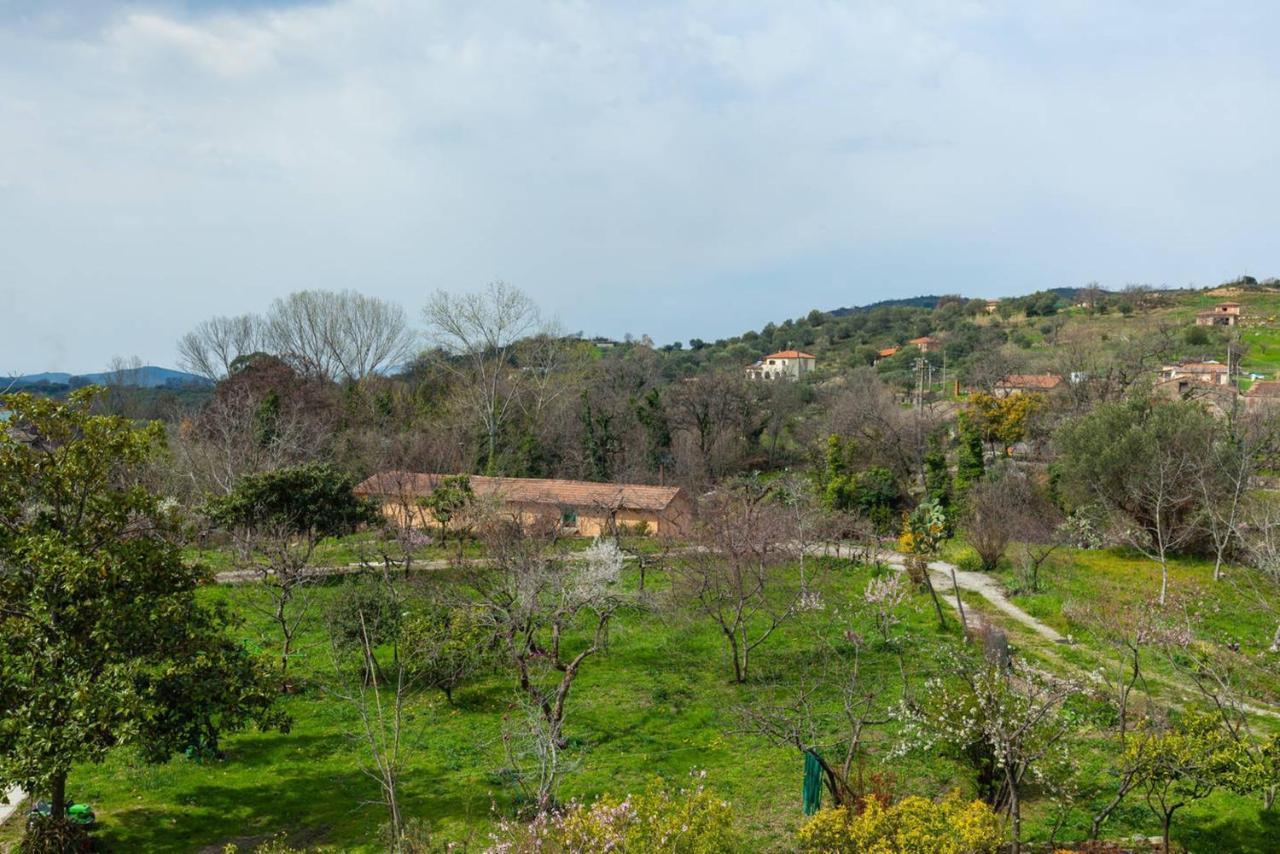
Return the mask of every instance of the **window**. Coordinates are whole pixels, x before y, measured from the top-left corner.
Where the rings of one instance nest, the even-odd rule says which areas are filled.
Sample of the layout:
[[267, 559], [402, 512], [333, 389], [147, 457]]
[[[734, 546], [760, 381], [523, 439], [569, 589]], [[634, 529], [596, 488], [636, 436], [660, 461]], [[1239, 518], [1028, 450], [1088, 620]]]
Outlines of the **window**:
[[562, 525], [567, 528], [576, 528], [578, 522], [576, 510], [571, 508], [567, 508], [562, 511]]

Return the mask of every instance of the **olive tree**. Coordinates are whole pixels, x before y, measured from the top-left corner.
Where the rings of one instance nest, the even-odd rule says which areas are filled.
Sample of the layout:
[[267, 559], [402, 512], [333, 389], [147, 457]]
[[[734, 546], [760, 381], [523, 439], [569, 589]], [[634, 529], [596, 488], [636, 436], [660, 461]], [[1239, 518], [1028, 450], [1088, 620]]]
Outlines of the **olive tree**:
[[1080, 504], [1094, 503], [1111, 511], [1123, 523], [1128, 541], [1159, 566], [1162, 575], [1158, 603], [1163, 606], [1168, 596], [1168, 559], [1191, 542], [1201, 528], [1203, 514], [1208, 503], [1216, 497], [1204, 492], [1203, 468], [1214, 463], [1204, 452], [1217, 428], [1211, 416], [1197, 403], [1135, 397], [1124, 403], [1108, 403], [1064, 425], [1055, 438], [1060, 452], [1061, 480], [1064, 491]]

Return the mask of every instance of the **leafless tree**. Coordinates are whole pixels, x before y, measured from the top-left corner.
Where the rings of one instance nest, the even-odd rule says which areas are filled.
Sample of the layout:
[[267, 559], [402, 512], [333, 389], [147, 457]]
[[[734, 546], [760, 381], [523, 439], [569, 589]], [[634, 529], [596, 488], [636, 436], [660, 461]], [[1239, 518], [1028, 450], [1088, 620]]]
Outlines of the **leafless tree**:
[[[794, 748], [803, 754], [812, 754], [821, 766], [825, 785], [835, 806], [852, 806], [865, 792], [865, 784], [854, 775], [865, 752], [863, 738], [867, 728], [886, 724], [890, 719], [885, 698], [888, 689], [881, 681], [870, 679], [863, 674], [861, 663], [861, 639], [852, 634], [847, 640], [852, 652], [852, 660], [828, 647], [821, 663], [806, 669], [787, 702], [778, 704], [761, 703], [740, 708], [738, 712], [744, 731], [762, 736], [775, 744]], [[830, 745], [836, 758], [828, 759], [821, 751]]]
[[458, 382], [458, 391], [485, 436], [489, 470], [496, 464], [498, 437], [518, 401], [519, 392], [526, 379], [517, 362], [517, 349], [521, 342], [545, 332], [537, 306], [521, 291], [503, 282], [493, 282], [480, 292], [458, 296], [438, 291], [423, 309], [423, 317], [429, 329], [429, 337], [445, 358], [440, 362]]
[[1265, 612], [1270, 614], [1276, 626], [1270, 647], [1270, 653], [1280, 653], [1280, 504], [1270, 495], [1257, 495], [1248, 502], [1244, 515], [1247, 522], [1243, 537], [1244, 552], [1251, 566], [1256, 572], [1242, 575], [1237, 582]]
[[[503, 645], [506, 656], [515, 671], [518, 688], [541, 712], [552, 738], [562, 749], [566, 704], [573, 684], [585, 662], [605, 649], [611, 617], [625, 601], [618, 583], [623, 556], [612, 541], [598, 541], [583, 554], [572, 559], [553, 547], [554, 532], [524, 529], [517, 521], [497, 520], [484, 525], [481, 536], [488, 558], [485, 566], [466, 569], [466, 582], [483, 616]], [[589, 626], [591, 637], [584, 645], [573, 644], [565, 638], [571, 630]]]
[[923, 488], [925, 481], [924, 462], [930, 436], [935, 434], [941, 424], [941, 410], [933, 405], [904, 409], [889, 389], [870, 368], [856, 370], [847, 377], [846, 385], [831, 400], [826, 435], [837, 434], [855, 439], [861, 456], [865, 454], [867, 465], [884, 465], [904, 480], [912, 480]]
[[348, 290], [340, 292], [320, 291], [302, 291], [274, 301], [264, 321], [264, 338], [271, 350], [304, 375], [356, 381], [403, 362], [412, 352], [414, 338], [402, 307], [386, 301]]
[[[387, 834], [388, 849], [396, 854], [410, 849], [405, 838], [406, 823], [399, 801], [399, 786], [405, 766], [409, 724], [406, 719], [406, 700], [412, 682], [401, 650], [399, 633], [380, 631], [372, 627], [384, 616], [380, 613], [356, 610], [353, 643], [348, 643], [335, 632], [330, 635], [330, 658], [334, 677], [328, 689], [329, 693], [348, 704], [355, 711], [360, 722], [360, 729], [355, 735], [366, 751], [361, 770], [378, 784], [382, 803], [388, 813]], [[397, 615], [404, 609], [403, 598], [388, 568], [384, 567], [382, 572], [372, 575], [369, 582], [377, 585], [386, 601], [379, 606]], [[367, 678], [374, 673], [380, 674], [381, 678]]]
[[178, 341], [179, 364], [184, 370], [217, 381], [227, 376], [238, 359], [261, 350], [263, 342], [262, 322], [256, 315], [247, 314], [231, 317], [219, 316], [203, 321]]
[[753, 483], [723, 490], [711, 499], [703, 510], [697, 549], [677, 563], [673, 571], [673, 596], [715, 621], [725, 639], [732, 661], [734, 682], [743, 683], [749, 676], [752, 653], [797, 612], [801, 602], [798, 589], [789, 583], [788, 565], [796, 558], [783, 508], [769, 501], [770, 488]]
[[1197, 469], [1197, 480], [1204, 508], [1204, 527], [1213, 549], [1214, 557], [1213, 579], [1221, 580], [1226, 559], [1237, 545], [1251, 481], [1260, 464], [1271, 461], [1275, 453], [1277, 436], [1271, 419], [1231, 412], [1222, 430], [1206, 434], [1200, 453], [1206, 463]]
[[293, 690], [288, 671], [289, 665], [296, 652], [295, 645], [303, 624], [311, 614], [316, 601], [314, 583], [318, 577], [306, 569], [319, 539], [315, 536], [299, 536], [291, 528], [281, 525], [238, 529], [233, 532], [233, 539], [237, 553], [243, 556], [240, 567], [253, 573], [256, 583], [246, 600], [247, 606], [264, 616], [278, 629], [280, 640], [280, 667], [283, 690]]

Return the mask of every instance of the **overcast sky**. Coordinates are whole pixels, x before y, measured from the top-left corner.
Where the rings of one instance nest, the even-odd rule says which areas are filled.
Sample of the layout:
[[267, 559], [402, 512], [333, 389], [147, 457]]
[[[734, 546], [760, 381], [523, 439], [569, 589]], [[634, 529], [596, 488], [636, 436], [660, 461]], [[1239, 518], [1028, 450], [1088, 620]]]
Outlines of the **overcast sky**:
[[818, 309], [940, 291], [987, 297], [1083, 283], [1211, 284], [1242, 273], [1280, 274], [1278, 3], [1096, 0], [981, 2], [625, 2], [575, 3], [348, 0], [326, 3], [0, 0], [0, 371], [99, 370], [116, 354], [172, 366], [175, 339], [204, 317], [264, 310], [273, 297], [304, 288], [352, 288], [401, 302], [414, 316], [434, 289], [469, 290], [501, 278], [525, 290], [567, 330], [616, 336], [647, 333], [660, 342], [719, 337]]

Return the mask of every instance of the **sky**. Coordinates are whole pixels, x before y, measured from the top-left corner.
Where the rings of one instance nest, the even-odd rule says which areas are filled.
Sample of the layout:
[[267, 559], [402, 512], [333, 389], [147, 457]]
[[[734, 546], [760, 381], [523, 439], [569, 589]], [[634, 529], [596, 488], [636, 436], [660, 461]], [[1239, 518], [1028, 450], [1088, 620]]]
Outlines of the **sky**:
[[613, 336], [650, 334], [657, 342], [724, 337], [810, 311], [933, 292], [992, 297], [1060, 286], [1211, 285], [1239, 275], [1280, 275], [1280, 51], [1280, 3], [901, 0], [878, 2], [619, 0], [604, 2], [336, 0], [332, 2], [0, 0], [0, 373], [101, 370], [116, 355], [173, 366], [176, 339], [206, 317], [265, 310], [273, 298], [306, 288], [353, 289], [401, 303], [413, 319], [434, 290], [470, 291], [499, 278], [524, 290], [566, 330]]

